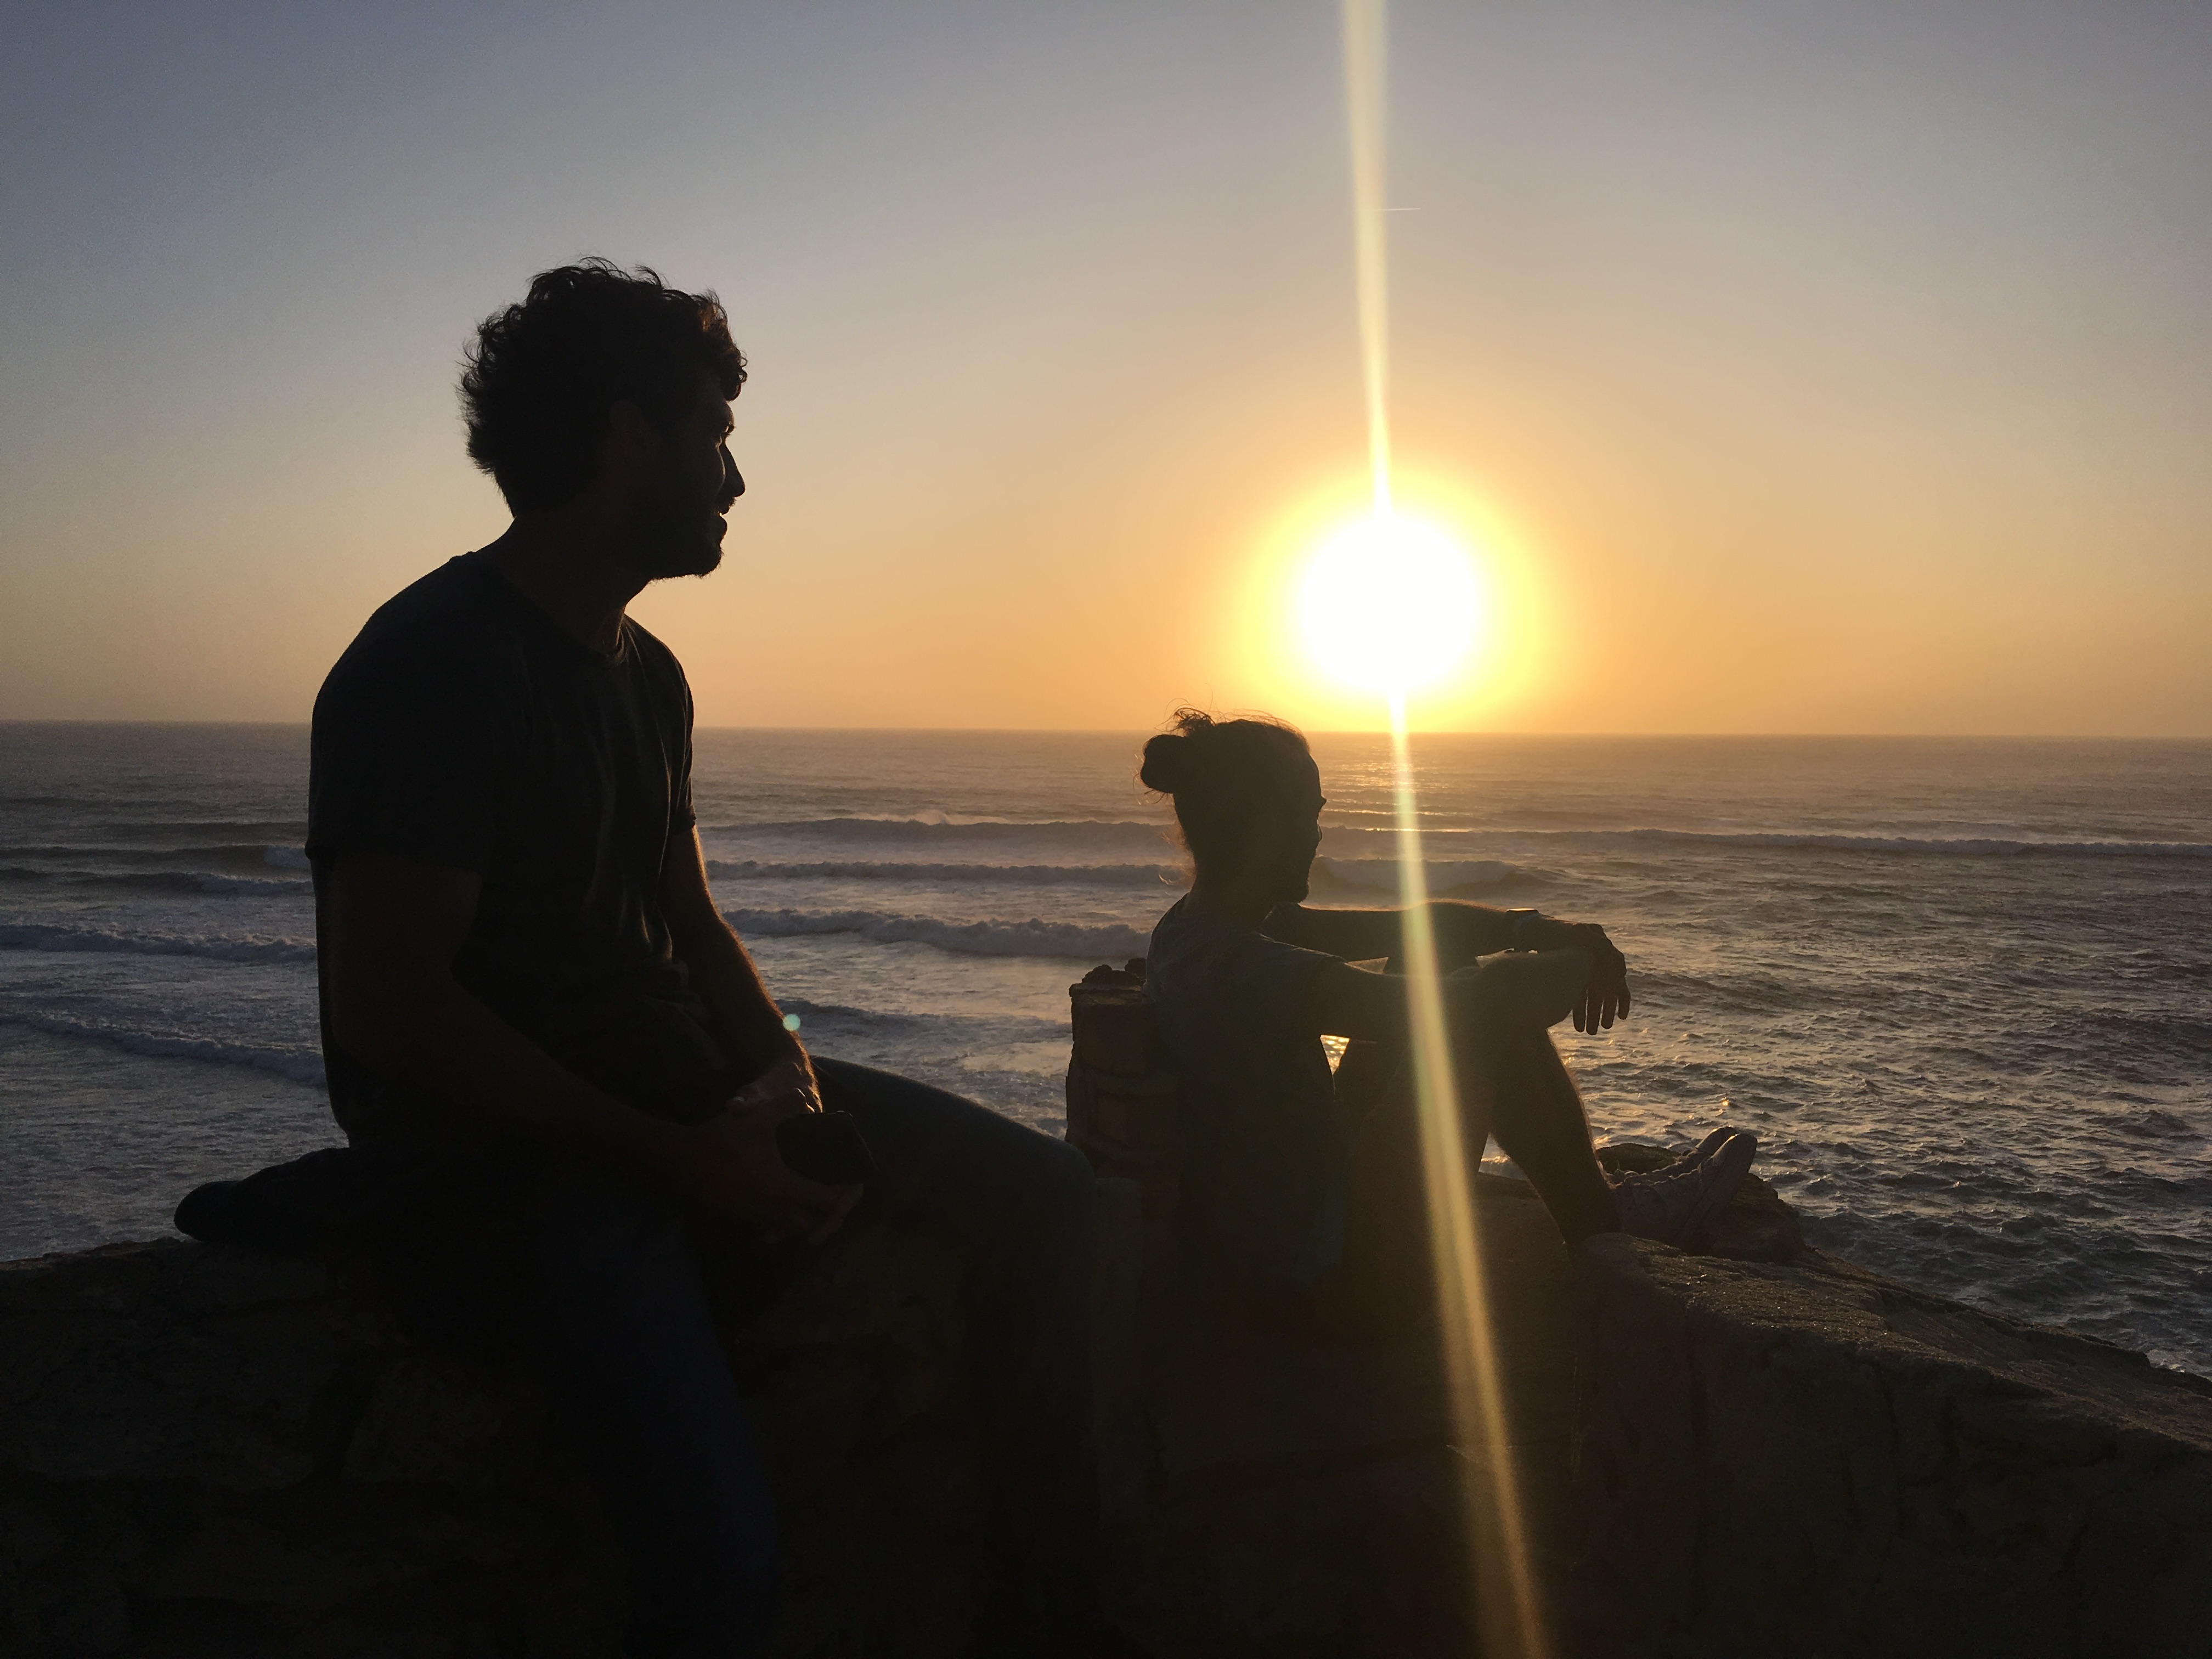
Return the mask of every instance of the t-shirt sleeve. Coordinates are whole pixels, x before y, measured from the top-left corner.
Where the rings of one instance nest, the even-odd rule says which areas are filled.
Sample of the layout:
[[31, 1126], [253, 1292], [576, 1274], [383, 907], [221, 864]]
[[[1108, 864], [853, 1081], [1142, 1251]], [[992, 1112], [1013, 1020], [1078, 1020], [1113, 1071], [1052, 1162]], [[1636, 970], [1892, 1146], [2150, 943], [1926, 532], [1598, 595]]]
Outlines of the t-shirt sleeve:
[[672, 779], [670, 821], [672, 834], [679, 835], [695, 826], [696, 820], [692, 795], [694, 703], [687, 680], [678, 665], [675, 675], [680, 693], [681, 730], [675, 752], [677, 756], [676, 775]]
[[1255, 932], [1239, 935], [1220, 981], [1222, 994], [1255, 1028], [1279, 1028], [1285, 1031], [1303, 1033], [1306, 1000], [1314, 975], [1338, 964], [1336, 957], [1285, 944]]
[[497, 692], [486, 663], [436, 640], [363, 638], [334, 667], [316, 702], [313, 726], [307, 854], [319, 865], [345, 853], [377, 853], [482, 874], [489, 866], [520, 738], [520, 715]]

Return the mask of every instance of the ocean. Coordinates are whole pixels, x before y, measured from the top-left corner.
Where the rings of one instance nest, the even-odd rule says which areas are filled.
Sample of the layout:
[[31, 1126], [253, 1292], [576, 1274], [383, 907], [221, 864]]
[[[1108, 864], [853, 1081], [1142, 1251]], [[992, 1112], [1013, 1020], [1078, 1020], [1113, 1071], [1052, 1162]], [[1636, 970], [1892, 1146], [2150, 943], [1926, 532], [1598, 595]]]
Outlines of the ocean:
[[[2148, 1352], [2158, 1364], [2212, 1373], [2212, 743], [1815, 738], [1581, 738], [1457, 736], [1415, 740], [1431, 890], [1603, 922], [1630, 957], [1635, 1012], [1609, 1034], [1558, 1033], [1601, 1138], [1687, 1143], [1723, 1118], [1759, 1133], [1759, 1168], [1800, 1210], [1814, 1243], [1911, 1283]], [[332, 1142], [316, 1034], [312, 898], [302, 853], [307, 730], [281, 726], [0, 724], [0, 1259], [159, 1233], [189, 1187]], [[1137, 786], [1133, 734], [714, 731], [697, 735], [696, 798], [715, 893], [812, 1047], [942, 1084], [1049, 1133], [1061, 1129], [1068, 983], [1094, 963], [1135, 956], [1182, 879], [1165, 811]], [[1390, 903], [1396, 882], [1386, 738], [1326, 735], [1315, 741], [1328, 801], [1314, 903]]]

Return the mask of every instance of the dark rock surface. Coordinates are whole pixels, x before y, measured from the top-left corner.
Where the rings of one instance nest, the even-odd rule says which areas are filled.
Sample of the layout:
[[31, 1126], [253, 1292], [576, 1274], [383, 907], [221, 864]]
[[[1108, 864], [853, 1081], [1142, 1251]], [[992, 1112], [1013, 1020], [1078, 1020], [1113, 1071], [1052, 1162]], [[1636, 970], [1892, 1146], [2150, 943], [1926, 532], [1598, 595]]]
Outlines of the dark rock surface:
[[[1555, 1659], [1754, 1655], [2200, 1655], [2212, 1650], [2212, 1389], [2112, 1348], [1963, 1308], [1792, 1246], [1794, 1221], [1768, 1192], [1747, 1189], [1703, 1256], [1612, 1238], [1571, 1257], [1522, 1185], [1485, 1179], [1475, 1202], [1501, 1405], [1498, 1434], [1432, 1329], [1350, 1337], [1197, 1323], [1164, 1340], [1142, 1316], [1141, 1183], [1103, 1180], [1099, 1325], [1110, 1591], [1123, 1625], [1162, 1656], [1442, 1656], [1508, 1650], [1509, 1573], [1494, 1500], [1509, 1487]], [[514, 1377], [406, 1342], [371, 1284], [344, 1271], [171, 1241], [0, 1266], [0, 1655], [453, 1656], [612, 1654], [622, 1592], [619, 1562], [535, 1391]], [[914, 1238], [857, 1229], [732, 1349], [772, 1449], [789, 1558], [788, 1656], [953, 1655], [968, 1650], [977, 1488], [949, 1313], [959, 1290], [949, 1263]]]
[[[339, 1269], [173, 1240], [0, 1265], [0, 1655], [308, 1656], [354, 1659], [611, 1655], [617, 1650], [623, 1572], [592, 1498], [527, 1381], [407, 1342], [373, 1283]], [[952, 1274], [921, 1242], [857, 1228], [798, 1287], [733, 1342], [733, 1361], [772, 1450], [792, 1583], [785, 1651], [806, 1656], [951, 1654], [965, 1641], [975, 1480], [951, 1346]]]
[[1661, 1650], [1715, 1655], [2202, 1655], [2212, 1651], [2212, 1385], [2152, 1368], [2139, 1354], [1960, 1306], [1808, 1251], [1787, 1265], [1714, 1261], [1610, 1237], [1588, 1249], [1595, 1380], [1584, 1460], [1604, 1509], [1630, 1522], [1604, 1534], [1606, 1560], [1628, 1602], [1648, 1611]]
[[1443, 1363], [1434, 1332], [1354, 1347], [1216, 1331], [1155, 1368], [1146, 1406], [1152, 1432], [1146, 1503], [1123, 1513], [1115, 1537], [1117, 1607], [1163, 1655], [1418, 1656], [1520, 1651], [1498, 1505], [1510, 1493], [1534, 1580], [1545, 1650], [1559, 1659], [1705, 1659], [1705, 1656], [2200, 1656], [2212, 1652], [2212, 1387], [2106, 1345], [1990, 1315], [1877, 1278], [1796, 1243], [1796, 1219], [1763, 1182], [1747, 1181], [1700, 1255], [1613, 1236], [1571, 1255], [1523, 1183], [1484, 1178], [1476, 1204], [1502, 1411], [1493, 1436], [1478, 1396]]
[[373, 1288], [323, 1267], [171, 1240], [0, 1265], [0, 1650], [14, 1654], [586, 1653], [606, 1648], [612, 1559], [587, 1492], [545, 1449], [542, 1409], [533, 1392], [497, 1374], [410, 1348]]

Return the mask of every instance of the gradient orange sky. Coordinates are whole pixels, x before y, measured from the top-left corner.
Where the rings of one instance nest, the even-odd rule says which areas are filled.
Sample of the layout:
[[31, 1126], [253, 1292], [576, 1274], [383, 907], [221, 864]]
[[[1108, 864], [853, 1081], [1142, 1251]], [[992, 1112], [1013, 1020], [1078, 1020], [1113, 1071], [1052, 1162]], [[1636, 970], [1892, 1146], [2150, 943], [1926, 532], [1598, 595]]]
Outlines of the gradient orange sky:
[[[313, 8], [76, 6], [12, 9], [0, 108], [0, 718], [305, 719], [321, 675], [376, 603], [505, 523], [497, 494], [464, 459], [452, 381], [469, 328], [544, 265], [598, 252], [722, 293], [753, 366], [733, 444], [748, 479], [717, 576], [653, 589], [635, 608], [685, 659], [704, 724], [1150, 727], [1176, 702], [1265, 708], [1316, 726], [1376, 726], [1381, 711], [1316, 681], [1293, 624], [1297, 563], [1366, 489], [1336, 8], [1249, 5]], [[1468, 6], [1392, 8], [1392, 371], [1400, 501], [1476, 540], [1500, 604], [1486, 671], [1414, 704], [1417, 725], [1537, 731], [2212, 733], [2212, 10], [2170, 3]]]

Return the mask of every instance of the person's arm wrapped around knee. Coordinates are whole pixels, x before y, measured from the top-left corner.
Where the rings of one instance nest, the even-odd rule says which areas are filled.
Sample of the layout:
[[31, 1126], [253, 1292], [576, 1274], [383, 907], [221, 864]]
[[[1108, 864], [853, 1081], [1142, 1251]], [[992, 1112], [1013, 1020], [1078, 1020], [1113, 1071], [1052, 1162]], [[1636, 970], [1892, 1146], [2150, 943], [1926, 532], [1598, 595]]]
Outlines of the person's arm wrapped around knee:
[[1577, 946], [1555, 950], [1498, 953], [1444, 977], [1446, 1006], [1455, 1018], [1480, 1027], [1548, 1030], [1584, 1005], [1592, 975], [1592, 959], [1589, 951]]

